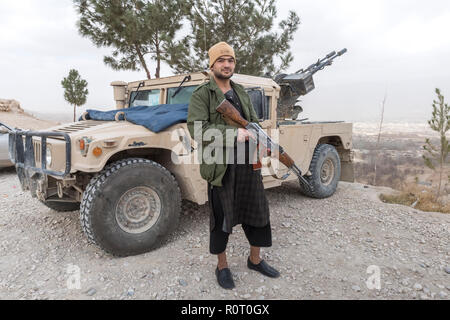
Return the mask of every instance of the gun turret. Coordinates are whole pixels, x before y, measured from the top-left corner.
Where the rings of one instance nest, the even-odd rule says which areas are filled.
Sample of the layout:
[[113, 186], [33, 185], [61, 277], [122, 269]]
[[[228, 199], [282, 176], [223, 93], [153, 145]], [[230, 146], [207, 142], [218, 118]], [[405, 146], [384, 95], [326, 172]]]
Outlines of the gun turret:
[[334, 59], [346, 53], [348, 49], [343, 49], [337, 53], [334, 51], [330, 53], [322, 59], [319, 60], [305, 69], [301, 69], [291, 75], [283, 74], [276, 76], [274, 80], [280, 85], [281, 89], [280, 98], [278, 104], [278, 119], [284, 119], [289, 118], [296, 119], [299, 113], [301, 108], [295, 108], [299, 97], [307, 94], [316, 88], [315, 87], [313, 79], [313, 75], [319, 71], [332, 64]]

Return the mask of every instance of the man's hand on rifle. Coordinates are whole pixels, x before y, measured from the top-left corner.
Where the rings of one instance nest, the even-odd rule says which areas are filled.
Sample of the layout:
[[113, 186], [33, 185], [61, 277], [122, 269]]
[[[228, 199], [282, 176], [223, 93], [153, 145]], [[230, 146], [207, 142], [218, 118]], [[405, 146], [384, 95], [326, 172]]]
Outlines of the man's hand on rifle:
[[255, 135], [248, 130], [243, 128], [238, 128], [237, 142], [242, 143], [248, 140], [250, 139], [248, 138], [256, 139]]

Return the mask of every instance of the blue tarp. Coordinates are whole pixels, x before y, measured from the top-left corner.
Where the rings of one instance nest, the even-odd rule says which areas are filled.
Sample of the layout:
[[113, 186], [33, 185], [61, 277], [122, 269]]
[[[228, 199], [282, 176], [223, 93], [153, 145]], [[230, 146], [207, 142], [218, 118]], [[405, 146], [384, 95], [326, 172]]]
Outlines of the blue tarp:
[[186, 122], [188, 110], [188, 104], [161, 104], [163, 105], [149, 106], [138, 106], [130, 108], [126, 108], [117, 110], [104, 111], [92, 110], [90, 109], [85, 112], [89, 113], [84, 117], [88, 120], [115, 121], [115, 117], [118, 112], [123, 112], [125, 116], [121, 115], [119, 117], [120, 120], [126, 120], [135, 124], [141, 125], [154, 132], [159, 132], [174, 124]]

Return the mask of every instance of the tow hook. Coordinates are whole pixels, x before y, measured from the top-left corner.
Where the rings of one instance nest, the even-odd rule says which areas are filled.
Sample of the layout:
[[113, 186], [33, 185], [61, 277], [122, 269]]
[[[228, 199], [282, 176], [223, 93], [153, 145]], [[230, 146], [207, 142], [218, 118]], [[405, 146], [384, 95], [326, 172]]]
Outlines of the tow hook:
[[58, 181], [57, 184], [57, 194], [59, 198], [63, 198], [63, 186], [62, 182]]
[[45, 185], [45, 179], [41, 179], [37, 181], [37, 188], [36, 195], [39, 200], [44, 201], [45, 201], [46, 197], [46, 189], [44, 183]]

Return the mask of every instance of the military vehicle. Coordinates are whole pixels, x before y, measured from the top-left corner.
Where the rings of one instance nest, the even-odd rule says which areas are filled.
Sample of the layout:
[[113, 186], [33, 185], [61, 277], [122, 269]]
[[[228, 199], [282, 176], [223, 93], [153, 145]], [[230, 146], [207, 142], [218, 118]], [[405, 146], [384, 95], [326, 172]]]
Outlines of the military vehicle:
[[[42, 131], [25, 131], [9, 128], [10, 156], [15, 165], [22, 187], [48, 207], [58, 211], [79, 211], [81, 226], [88, 238], [107, 252], [117, 256], [126, 256], [140, 254], [155, 248], [177, 226], [183, 202], [200, 205], [207, 203], [207, 183], [200, 175], [198, 161], [194, 161], [197, 144], [190, 136], [186, 123], [179, 123], [157, 133], [116, 116], [115, 121], [103, 121], [87, 120], [84, 115], [81, 120], [74, 123], [65, 124]], [[296, 87], [305, 87], [305, 79], [309, 81], [308, 90], [312, 90], [311, 79], [301, 72], [290, 75], [282, 75], [275, 79], [236, 74], [231, 79], [244, 86], [249, 94], [263, 130], [269, 135], [276, 134], [280, 145], [286, 150], [295, 162], [312, 188], [307, 190], [300, 185], [299, 192], [314, 198], [330, 197], [335, 191], [340, 180], [353, 182], [352, 145], [352, 124], [343, 122], [309, 122], [302, 120], [280, 118], [278, 113], [279, 101], [285, 109], [287, 100], [294, 101], [290, 107], [294, 109], [296, 98], [306, 91], [299, 91]], [[121, 110], [138, 106], [187, 103], [196, 87], [209, 80], [210, 76], [206, 71], [127, 83], [118, 81], [112, 83], [116, 108]], [[284, 182], [298, 180], [294, 174], [287, 177], [288, 169], [274, 159], [267, 156], [263, 161], [262, 175], [265, 188], [279, 187]], [[172, 159], [191, 159], [177, 165]], [[324, 60], [314, 65], [322, 67]]]

